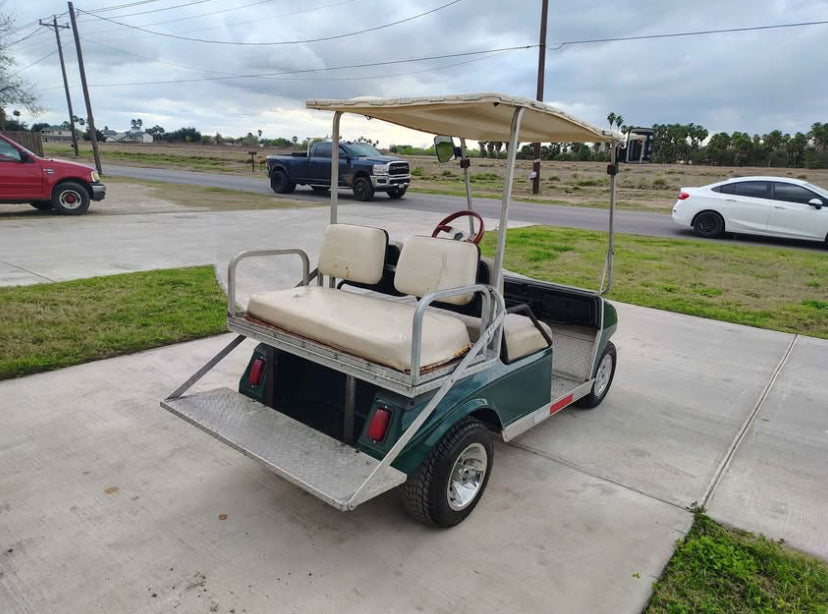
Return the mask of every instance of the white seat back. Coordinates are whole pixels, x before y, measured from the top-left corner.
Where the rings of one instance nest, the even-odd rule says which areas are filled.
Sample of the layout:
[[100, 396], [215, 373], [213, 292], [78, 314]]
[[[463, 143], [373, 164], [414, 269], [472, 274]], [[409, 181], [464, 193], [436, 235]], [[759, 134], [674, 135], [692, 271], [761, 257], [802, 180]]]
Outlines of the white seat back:
[[[478, 247], [473, 243], [430, 237], [411, 237], [405, 242], [397, 265], [394, 283], [397, 291], [415, 296], [419, 298], [433, 291], [472, 285], [476, 283], [477, 273], [480, 256]], [[474, 299], [472, 294], [446, 298], [440, 301], [457, 305], [467, 305]]]
[[388, 237], [384, 229], [346, 224], [332, 224], [326, 229], [320, 251], [318, 269], [319, 275], [326, 275], [340, 279], [367, 284], [377, 284], [381, 279], [383, 274]]

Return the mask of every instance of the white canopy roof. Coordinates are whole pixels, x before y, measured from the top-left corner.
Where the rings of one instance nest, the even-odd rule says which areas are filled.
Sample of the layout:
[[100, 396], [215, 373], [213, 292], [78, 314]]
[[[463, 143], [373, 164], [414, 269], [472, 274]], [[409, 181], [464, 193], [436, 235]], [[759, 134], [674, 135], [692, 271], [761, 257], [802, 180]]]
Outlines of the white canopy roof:
[[329, 99], [315, 99], [306, 101], [306, 107], [312, 109], [355, 113], [431, 134], [458, 137], [479, 141], [509, 141], [513, 114], [515, 109], [521, 107], [525, 109], [519, 132], [519, 140], [525, 142], [607, 142], [619, 137], [574, 118], [555, 108], [533, 100], [494, 93], [479, 93], [462, 95], [388, 99], [365, 97], [341, 100]]

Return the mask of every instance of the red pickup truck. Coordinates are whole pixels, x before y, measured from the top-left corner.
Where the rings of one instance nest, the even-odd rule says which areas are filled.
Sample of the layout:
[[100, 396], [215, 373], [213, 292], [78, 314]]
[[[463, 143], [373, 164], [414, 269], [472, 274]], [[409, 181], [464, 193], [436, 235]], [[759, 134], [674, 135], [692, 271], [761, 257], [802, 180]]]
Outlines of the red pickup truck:
[[28, 203], [37, 209], [46, 210], [52, 209], [58, 213], [68, 215], [79, 215], [86, 212], [92, 200], [99, 201], [105, 198], [106, 186], [100, 182], [99, 172], [87, 166], [72, 162], [42, 158], [0, 134], [0, 203]]

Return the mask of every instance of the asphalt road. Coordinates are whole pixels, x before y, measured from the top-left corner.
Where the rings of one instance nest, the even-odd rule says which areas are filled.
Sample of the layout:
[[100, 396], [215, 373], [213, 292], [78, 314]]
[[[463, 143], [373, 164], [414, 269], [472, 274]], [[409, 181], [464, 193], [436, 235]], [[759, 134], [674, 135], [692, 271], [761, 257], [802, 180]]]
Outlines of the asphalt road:
[[[104, 171], [115, 176], [182, 184], [222, 188], [270, 195], [280, 198], [271, 191], [267, 178], [262, 174], [249, 177], [166, 169], [113, 165], [104, 165]], [[606, 209], [521, 202], [513, 202], [509, 219], [516, 221], [547, 225], [594, 230], [606, 230], [608, 222]], [[637, 211], [617, 210], [615, 222], [615, 232], [649, 236], [691, 239], [712, 241], [698, 237], [691, 229], [677, 226], [667, 214]], [[380, 193], [374, 203], [381, 206], [427, 211], [445, 215], [466, 208], [465, 198], [452, 196], [423, 194], [410, 192], [401, 200], [390, 200]], [[825, 247], [820, 243], [743, 235], [725, 236], [717, 240], [730, 243], [736, 241], [753, 244], [780, 246], [821, 251]], [[478, 198], [474, 200], [475, 210], [485, 217], [498, 219], [500, 215], [500, 200]], [[327, 194], [316, 194], [306, 187], [300, 187], [288, 197], [293, 200], [311, 201], [323, 203], [327, 201]], [[341, 190], [340, 204], [357, 203], [349, 191]]]
[[[267, 178], [261, 175], [250, 177], [153, 168], [106, 165], [104, 172], [117, 176], [174, 183], [215, 187], [273, 195], [277, 197], [270, 188]], [[513, 202], [510, 218], [515, 221], [596, 230], [606, 230], [608, 222], [606, 210], [600, 209], [520, 202]], [[677, 227], [668, 215], [635, 211], [618, 211], [616, 215], [616, 228], [618, 232], [670, 237], [679, 236], [693, 236], [690, 232]], [[392, 200], [379, 193], [374, 203], [384, 206], [427, 211], [444, 214], [465, 208], [465, 198], [450, 196], [415, 193], [410, 192], [401, 200]], [[500, 218], [500, 200], [477, 198], [474, 202], [475, 209], [484, 217]], [[289, 198], [295, 200], [327, 202], [327, 195], [317, 194], [305, 187], [299, 187]], [[349, 191], [341, 190], [340, 203], [356, 202]]]

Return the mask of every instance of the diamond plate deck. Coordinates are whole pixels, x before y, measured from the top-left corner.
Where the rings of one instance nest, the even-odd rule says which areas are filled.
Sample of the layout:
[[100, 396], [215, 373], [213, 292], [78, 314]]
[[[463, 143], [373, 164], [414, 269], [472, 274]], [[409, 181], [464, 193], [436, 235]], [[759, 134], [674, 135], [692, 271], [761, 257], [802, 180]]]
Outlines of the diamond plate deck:
[[[218, 389], [160, 402], [163, 407], [248, 456], [261, 462], [282, 477], [340, 510], [352, 509], [348, 501], [379, 464], [378, 460], [228, 388]], [[374, 497], [403, 483], [407, 476], [390, 466], [375, 477], [365, 500]]]

